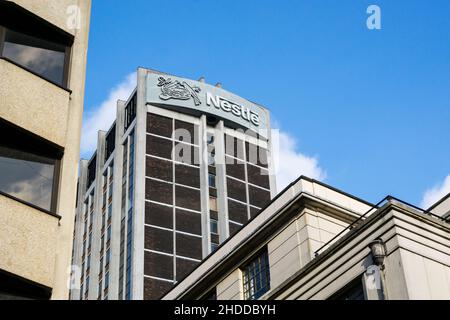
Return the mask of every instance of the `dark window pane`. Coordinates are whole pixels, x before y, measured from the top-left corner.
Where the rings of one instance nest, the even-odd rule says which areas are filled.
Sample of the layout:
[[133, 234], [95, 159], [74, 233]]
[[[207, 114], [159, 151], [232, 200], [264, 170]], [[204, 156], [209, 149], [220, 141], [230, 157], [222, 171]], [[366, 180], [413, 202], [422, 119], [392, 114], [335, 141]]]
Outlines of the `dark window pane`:
[[160, 229], [146, 226], [145, 229], [145, 249], [163, 252], [171, 254], [173, 251], [173, 232]]
[[159, 299], [173, 287], [173, 285], [171, 282], [159, 280], [151, 278], [144, 278], [144, 299], [147, 300], [155, 300]]
[[177, 233], [176, 238], [176, 253], [177, 255], [195, 259], [202, 259], [202, 238], [190, 236], [188, 235]]
[[42, 208], [46, 210], [51, 210], [54, 170], [55, 172], [55, 160], [43, 156], [39, 156], [23, 151], [11, 149], [0, 145], [0, 191], [24, 201]]
[[176, 258], [176, 280], [179, 281], [181, 280], [193, 270], [199, 263], [194, 261], [189, 260], [180, 258]]
[[146, 199], [168, 204], [172, 204], [173, 200], [173, 188], [171, 184], [150, 179], [146, 179]]
[[229, 219], [235, 222], [242, 223], [240, 224], [245, 224], [248, 220], [248, 218], [247, 205], [242, 204], [238, 202], [230, 200], [228, 200], [228, 207]]
[[247, 201], [246, 190], [245, 184], [236, 180], [228, 178], [227, 179], [227, 189], [228, 195], [229, 197], [240, 201], [245, 202]]
[[173, 278], [173, 257], [145, 251], [144, 256], [144, 273], [145, 275], [157, 277], [169, 280]]
[[257, 207], [263, 208], [266, 204], [270, 202], [271, 198], [270, 192], [251, 186], [249, 186], [249, 190], [250, 204]]
[[260, 214], [258, 213], [262, 210], [261, 209], [253, 208], [255, 207], [250, 207], [250, 212], [251, 218], [252, 218], [258, 214]]
[[145, 217], [145, 223], [162, 227], [169, 228], [173, 227], [173, 207], [164, 206], [149, 202], [146, 202]]
[[146, 175], [152, 177], [162, 180], [172, 182], [172, 178], [173, 172], [172, 163], [173, 162], [169, 161], [147, 156], [146, 163]]
[[149, 135], [147, 138], [146, 144], [147, 152], [148, 154], [163, 158], [170, 159], [172, 158], [172, 152], [173, 146], [172, 141], [154, 136]]
[[234, 158], [232, 158], [227, 156], [225, 157], [226, 165], [226, 174], [233, 177], [237, 178], [241, 180], [245, 180], [245, 163]]
[[248, 180], [248, 182], [262, 187], [270, 190], [269, 174], [268, 170], [262, 169], [259, 167], [254, 166], [249, 164], [247, 164]]
[[3, 56], [8, 58], [15, 62], [48, 79], [60, 85], [64, 85], [64, 68], [66, 47], [55, 43], [24, 34], [16, 32], [10, 30], [6, 30], [4, 47], [3, 52]]
[[113, 152], [115, 148], [115, 141], [116, 129], [116, 125], [115, 122], [113, 126], [111, 129], [106, 138], [106, 142], [105, 157], [105, 161], [107, 161]]
[[176, 164], [175, 167], [176, 183], [185, 185], [199, 188], [200, 186], [200, 173], [199, 169], [194, 167], [178, 164]]
[[229, 225], [229, 230], [230, 236], [232, 236], [239, 231], [242, 227], [242, 226], [230, 222]]
[[147, 132], [162, 136], [169, 137], [169, 139], [172, 135], [173, 129], [172, 119], [170, 118], [165, 117], [149, 113], [147, 117]]
[[193, 210], [199, 211], [201, 210], [200, 197], [200, 191], [180, 186], [176, 186], [176, 206], [185, 208]]
[[220, 242], [220, 238], [218, 234], [215, 234], [211, 233], [211, 242], [218, 245]]
[[183, 210], [179, 209], [176, 209], [176, 228], [177, 230], [189, 233], [201, 235], [201, 214], [193, 212]]

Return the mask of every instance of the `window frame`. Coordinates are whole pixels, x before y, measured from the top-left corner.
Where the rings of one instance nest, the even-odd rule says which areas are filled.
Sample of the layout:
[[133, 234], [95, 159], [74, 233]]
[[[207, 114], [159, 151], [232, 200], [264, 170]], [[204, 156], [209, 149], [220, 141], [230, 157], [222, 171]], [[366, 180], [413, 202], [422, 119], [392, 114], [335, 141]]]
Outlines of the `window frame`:
[[[209, 187], [216, 189], [217, 187], [217, 178], [215, 174], [209, 173], [208, 174], [208, 183]], [[213, 186], [212, 184], [211, 182], [213, 182]]]
[[[244, 300], [257, 300], [263, 296], [263, 295], [271, 290], [270, 273], [270, 268], [268, 251], [267, 247], [265, 247], [254, 255], [240, 268], [242, 273], [242, 285]], [[254, 287], [254, 293], [251, 292], [250, 280], [255, 278], [262, 275], [267, 282], [265, 286], [256, 291]], [[265, 265], [258, 264], [259, 273], [251, 277], [247, 273], [251, 265], [255, 263], [256, 259], [258, 262], [263, 259], [264, 258]], [[264, 287], [265, 291], [260, 294], [259, 293]], [[257, 297], [256, 294], [259, 294]]]
[[[33, 27], [37, 27], [40, 31], [35, 34], [31, 34], [10, 26], [6, 26], [0, 22], [0, 58], [13, 64], [43, 79], [70, 93], [73, 92], [69, 89], [70, 69], [70, 65], [72, 58], [73, 47], [75, 39], [74, 35], [71, 34], [35, 14], [12, 2], [7, 2], [3, 3], [0, 3], [0, 9], [6, 9], [7, 13], [6, 14], [13, 12], [17, 20], [27, 19]], [[34, 38], [55, 43], [65, 47], [64, 54], [64, 59], [62, 83], [60, 84], [14, 61], [7, 57], [3, 57], [4, 46], [6, 35], [6, 30], [9, 30], [30, 36]], [[47, 36], [49, 31], [51, 31], [51, 36]]]
[[[211, 196], [210, 194], [209, 199], [209, 210], [214, 212], [218, 212], [218, 201], [217, 197]], [[215, 204], [215, 208], [213, 210], [211, 203], [212, 202], [216, 203]]]
[[[210, 219], [210, 233], [214, 235], [219, 235], [219, 230], [218, 226], [219, 222], [217, 219], [211, 218]], [[216, 232], [214, 232], [212, 227], [213, 223], [214, 225], [215, 223]], [[214, 220], [214, 223], [213, 222]]]
[[[54, 161], [53, 175], [52, 188], [52, 192], [50, 200], [50, 209], [43, 208], [37, 205], [17, 197], [11, 195], [1, 190], [0, 191], [0, 195], [4, 196], [18, 202], [55, 217], [61, 219], [62, 217], [56, 213], [59, 195], [61, 167], [61, 160], [64, 154], [64, 148], [57, 145], [22, 128], [19, 127], [3, 119], [0, 119], [0, 127], [6, 128], [6, 130], [11, 130], [16, 139], [17, 138], [26, 140], [26, 143], [35, 143], [39, 144], [39, 149], [45, 148], [46, 150], [44, 156]], [[35, 152], [27, 150], [21, 150], [18, 147], [17, 150], [30, 154], [36, 154]]]

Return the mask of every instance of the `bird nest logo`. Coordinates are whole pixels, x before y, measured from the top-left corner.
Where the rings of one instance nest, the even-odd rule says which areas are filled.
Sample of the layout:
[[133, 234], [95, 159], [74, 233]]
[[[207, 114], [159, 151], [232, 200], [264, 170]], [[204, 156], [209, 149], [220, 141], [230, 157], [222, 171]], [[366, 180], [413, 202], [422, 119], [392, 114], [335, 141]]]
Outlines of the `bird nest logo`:
[[197, 94], [202, 90], [196, 86], [191, 86], [185, 81], [181, 82], [177, 80], [173, 80], [170, 78], [166, 79], [162, 77], [158, 77], [158, 86], [161, 87], [161, 93], [159, 97], [163, 100], [175, 99], [178, 100], [188, 100], [192, 98], [196, 106], [200, 106], [201, 102]]

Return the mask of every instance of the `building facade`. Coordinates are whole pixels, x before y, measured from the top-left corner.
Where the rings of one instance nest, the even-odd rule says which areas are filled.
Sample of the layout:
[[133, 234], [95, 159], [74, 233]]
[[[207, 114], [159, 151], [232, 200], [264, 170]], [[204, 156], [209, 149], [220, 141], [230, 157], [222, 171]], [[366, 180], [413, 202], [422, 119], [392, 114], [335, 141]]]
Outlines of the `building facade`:
[[83, 106], [86, 62], [91, 1], [87, 0], [7, 1], [1, 0], [0, 5], [0, 210], [0, 299], [26, 298], [55, 299], [65, 299], [69, 298], [68, 273], [71, 263], [72, 239], [75, 211], [79, 149]]
[[79, 267], [71, 299], [158, 299], [184, 277], [228, 238], [234, 234], [269, 202], [276, 189], [271, 158], [270, 120], [268, 110], [221, 88], [207, 84], [203, 80], [195, 81], [141, 68], [137, 71], [137, 87], [127, 101], [118, 101], [116, 121], [108, 132], [99, 132], [97, 151], [89, 161], [81, 160], [74, 246], [73, 264]]
[[426, 211], [389, 196], [376, 204], [372, 204], [317, 181], [301, 176], [282, 192], [253, 219], [165, 295], [162, 299], [259, 300], [369, 300], [450, 299], [450, 194]]

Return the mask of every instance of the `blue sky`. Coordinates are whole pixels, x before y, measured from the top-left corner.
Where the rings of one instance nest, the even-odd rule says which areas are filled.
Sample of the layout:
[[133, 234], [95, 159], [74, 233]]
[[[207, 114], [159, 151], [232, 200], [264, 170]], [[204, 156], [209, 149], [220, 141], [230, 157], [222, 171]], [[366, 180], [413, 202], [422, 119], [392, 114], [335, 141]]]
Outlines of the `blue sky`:
[[[450, 192], [450, 165], [450, 0], [370, 1], [355, 0], [337, 1], [295, 1], [229, 0], [205, 1], [94, 0], [92, 10], [85, 106], [85, 121], [89, 119], [119, 85], [139, 66], [151, 68], [194, 79], [204, 75], [208, 83], [222, 82], [224, 88], [268, 107], [277, 125], [291, 140], [295, 139], [294, 151], [310, 160], [326, 174], [325, 182], [375, 203], [388, 193], [415, 204], [420, 204], [426, 191], [434, 186], [438, 193]], [[367, 8], [371, 3], [381, 7], [382, 30], [369, 30], [366, 26]]]

